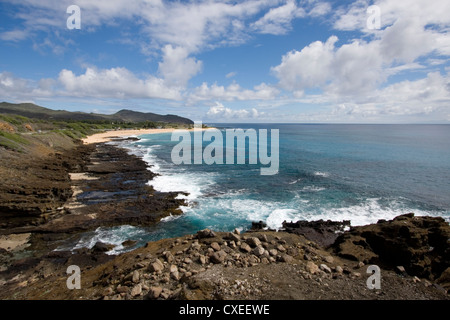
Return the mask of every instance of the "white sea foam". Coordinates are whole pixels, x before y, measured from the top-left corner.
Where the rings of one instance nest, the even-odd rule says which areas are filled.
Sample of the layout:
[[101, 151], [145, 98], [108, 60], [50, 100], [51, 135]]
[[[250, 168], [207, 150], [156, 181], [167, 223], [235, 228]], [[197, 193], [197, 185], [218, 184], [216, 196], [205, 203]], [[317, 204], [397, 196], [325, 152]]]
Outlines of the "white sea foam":
[[[306, 220], [310, 221], [319, 220], [330, 220], [337, 221], [350, 220], [352, 226], [364, 225], [375, 223], [381, 219], [390, 220], [399, 215], [414, 212], [416, 216], [432, 215], [439, 216], [440, 214], [405, 207], [403, 202], [399, 200], [393, 200], [385, 205], [381, 204], [381, 199], [375, 198], [368, 199], [357, 205], [346, 207], [336, 208], [331, 208], [319, 207], [311, 205], [308, 200], [303, 201], [295, 197], [295, 201], [288, 203], [273, 202], [260, 200], [224, 198], [218, 200], [218, 202], [209, 204], [211, 208], [217, 207], [221, 212], [227, 212], [226, 219], [235, 219], [247, 221], [262, 221], [266, 222], [269, 228], [280, 229], [283, 221], [291, 221]], [[197, 215], [201, 218], [202, 212], [195, 210]], [[450, 220], [448, 215], [445, 220]], [[216, 217], [219, 215], [215, 214], [212, 216]]]
[[330, 175], [331, 174], [327, 172], [323, 172], [318, 171], [314, 172], [315, 177], [316, 176], [325, 177], [329, 177]]
[[170, 214], [169, 216], [165, 217], [160, 220], [162, 222], [168, 222], [173, 221], [181, 217], [180, 215], [174, 215]]
[[279, 229], [284, 221], [297, 221], [298, 213], [298, 211], [294, 209], [275, 209], [266, 219], [266, 223], [269, 228], [275, 229]]
[[158, 158], [154, 153], [155, 150], [161, 147], [160, 145], [154, 145], [150, 146], [146, 146], [146, 151], [142, 158], [150, 167], [151, 171], [160, 174], [147, 183], [150, 185], [156, 190], [162, 192], [182, 192], [190, 194], [188, 196], [180, 194], [177, 198], [192, 201], [203, 195], [203, 191], [207, 189], [210, 185], [214, 184], [214, 177], [215, 173], [201, 172], [192, 172], [184, 169], [171, 163], [168, 163], [163, 160]]
[[375, 223], [381, 219], [390, 220], [400, 215], [412, 212], [414, 212], [416, 216], [423, 216], [432, 215], [437, 216], [440, 214], [431, 212], [405, 207], [403, 202], [398, 200], [392, 200], [386, 205], [382, 205], [379, 198], [370, 198], [357, 205], [339, 208], [321, 208], [313, 212], [310, 211], [301, 215], [301, 219], [310, 220], [316, 220], [320, 219], [338, 221], [347, 220], [351, 220], [351, 225], [356, 226], [371, 224]]
[[327, 189], [323, 187], [310, 186], [306, 186], [302, 188], [302, 191], [315, 192], [323, 191]]
[[111, 250], [105, 253], [107, 254], [114, 255], [119, 253], [124, 250], [122, 243], [127, 240], [138, 240], [145, 236], [146, 233], [144, 229], [137, 227], [127, 225], [123, 225], [123, 226], [111, 228], [104, 227], [100, 227], [95, 230], [93, 234], [89, 233], [85, 234], [78, 242], [73, 248], [73, 250], [83, 248], [87, 248], [91, 249], [99, 241], [103, 243], [110, 244], [116, 246]]
[[295, 184], [301, 181], [303, 179], [297, 179], [293, 181], [288, 183], [288, 184], [292, 184], [290, 185]]

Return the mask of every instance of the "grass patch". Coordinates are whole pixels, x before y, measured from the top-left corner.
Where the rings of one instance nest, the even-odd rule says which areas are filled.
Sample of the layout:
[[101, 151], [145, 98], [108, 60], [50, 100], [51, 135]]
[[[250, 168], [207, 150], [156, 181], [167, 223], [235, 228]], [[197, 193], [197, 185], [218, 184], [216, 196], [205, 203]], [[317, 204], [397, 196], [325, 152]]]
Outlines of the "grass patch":
[[15, 133], [11, 133], [2, 131], [0, 131], [0, 137], [4, 138], [4, 139], [12, 141], [17, 143], [26, 145], [30, 144], [30, 141], [29, 141], [20, 134]]
[[12, 133], [1, 131], [0, 132], [0, 146], [2, 146], [8, 149], [21, 152], [24, 150], [23, 146], [28, 145], [32, 143], [21, 135], [16, 133]]

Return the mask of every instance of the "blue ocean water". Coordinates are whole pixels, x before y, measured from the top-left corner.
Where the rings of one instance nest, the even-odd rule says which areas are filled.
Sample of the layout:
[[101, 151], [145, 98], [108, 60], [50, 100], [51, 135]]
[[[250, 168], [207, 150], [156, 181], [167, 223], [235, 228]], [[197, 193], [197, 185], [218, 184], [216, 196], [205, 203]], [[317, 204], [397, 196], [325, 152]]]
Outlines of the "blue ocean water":
[[[304, 124], [213, 124], [223, 132], [228, 128], [267, 129], [269, 137], [271, 129], [279, 129], [279, 174], [265, 176], [260, 174], [261, 165], [194, 164], [186, 165], [174, 165], [171, 159], [171, 151], [178, 141], [171, 141], [171, 134], [142, 135], [140, 141], [121, 143], [132, 153], [140, 156], [149, 164], [150, 170], [161, 174], [149, 183], [158, 191], [181, 191], [190, 193], [185, 197], [190, 205], [182, 208], [184, 215], [166, 218], [154, 227], [146, 228], [127, 226], [104, 228], [85, 234], [76, 247], [91, 246], [98, 240], [118, 244], [127, 239], [139, 240], [138, 246], [148, 241], [196, 233], [199, 229], [208, 228], [219, 231], [244, 230], [250, 227], [252, 221], [264, 221], [272, 228], [280, 228], [283, 221], [330, 219], [335, 220], [350, 220], [352, 225], [361, 225], [375, 222], [380, 219], [390, 219], [401, 214], [413, 212], [417, 215], [441, 216], [450, 222], [450, 125], [352, 125]], [[119, 245], [114, 252], [120, 252], [123, 248]], [[204, 142], [204, 147], [211, 142]]]

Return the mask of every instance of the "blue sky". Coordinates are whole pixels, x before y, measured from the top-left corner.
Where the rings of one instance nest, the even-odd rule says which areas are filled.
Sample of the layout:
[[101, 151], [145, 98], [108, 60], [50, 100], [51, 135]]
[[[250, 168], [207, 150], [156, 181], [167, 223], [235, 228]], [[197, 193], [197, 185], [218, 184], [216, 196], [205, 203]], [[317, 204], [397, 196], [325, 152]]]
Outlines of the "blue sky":
[[[172, 113], [207, 122], [394, 123], [450, 123], [450, 2], [446, 0], [373, 1], [271, 0], [216, 1], [208, 0], [182, 1], [153, 0], [143, 1], [121, 0], [39, 0], [2, 0], [0, 6], [0, 101], [31, 102], [50, 108], [90, 112], [112, 113], [124, 108], [165, 114]], [[72, 15], [66, 11], [71, 4], [80, 7], [81, 29], [67, 29], [67, 20]]]

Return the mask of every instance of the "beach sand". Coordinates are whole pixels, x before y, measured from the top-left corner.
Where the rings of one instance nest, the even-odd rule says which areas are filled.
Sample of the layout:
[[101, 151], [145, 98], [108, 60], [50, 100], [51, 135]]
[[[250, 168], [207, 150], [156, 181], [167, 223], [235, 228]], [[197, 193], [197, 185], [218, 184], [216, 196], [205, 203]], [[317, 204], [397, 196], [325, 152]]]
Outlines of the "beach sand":
[[24, 233], [22, 234], [18, 234], [0, 235], [0, 248], [9, 251], [17, 250], [18, 251], [23, 249], [29, 246], [28, 242], [30, 238], [31, 234], [32, 233]]
[[[147, 134], [170, 133], [176, 130], [184, 130], [193, 131], [194, 129], [180, 129], [170, 128], [168, 129], [150, 129], [128, 130], [113, 130], [105, 132], [94, 134], [82, 139], [83, 144], [101, 143], [110, 141], [114, 138], [136, 136]], [[213, 127], [206, 128], [201, 128], [202, 131], [210, 129], [216, 129]]]
[[114, 138], [119, 137], [136, 136], [146, 134], [155, 134], [172, 132], [177, 129], [169, 128], [171, 129], [151, 129], [129, 130], [115, 130], [94, 134], [87, 137], [82, 140], [84, 144], [101, 143], [110, 141]]

